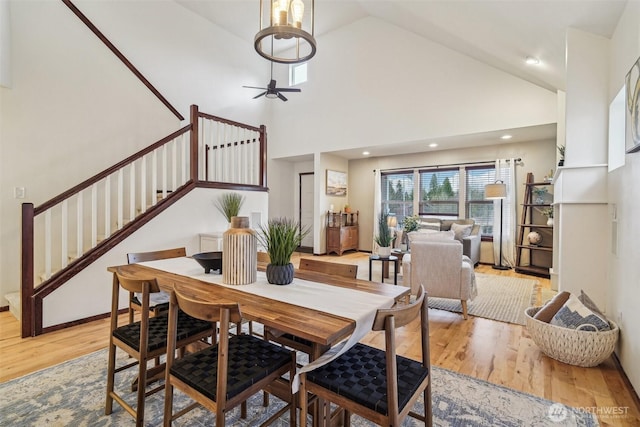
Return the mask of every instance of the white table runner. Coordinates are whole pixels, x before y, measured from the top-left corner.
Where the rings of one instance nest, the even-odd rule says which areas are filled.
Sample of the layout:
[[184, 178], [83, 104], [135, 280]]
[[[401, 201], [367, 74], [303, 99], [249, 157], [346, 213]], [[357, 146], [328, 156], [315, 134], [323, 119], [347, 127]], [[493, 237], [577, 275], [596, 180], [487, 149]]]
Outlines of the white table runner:
[[[395, 298], [352, 289], [329, 285], [296, 278], [291, 284], [284, 286], [268, 284], [265, 273], [258, 271], [256, 282], [248, 285], [229, 285], [222, 283], [222, 274], [205, 274], [202, 267], [194, 259], [185, 257], [138, 263], [141, 265], [230, 288], [240, 291], [347, 318], [352, 319], [356, 322], [356, 328], [349, 338], [335, 346], [315, 361], [302, 368], [301, 372], [309, 371], [332, 360], [353, 346], [370, 331], [377, 310], [381, 308], [389, 308], [394, 304]], [[407, 288], [390, 286], [390, 290], [397, 290], [395, 297], [400, 296]], [[292, 383], [293, 390], [297, 392], [298, 384], [297, 378]]]

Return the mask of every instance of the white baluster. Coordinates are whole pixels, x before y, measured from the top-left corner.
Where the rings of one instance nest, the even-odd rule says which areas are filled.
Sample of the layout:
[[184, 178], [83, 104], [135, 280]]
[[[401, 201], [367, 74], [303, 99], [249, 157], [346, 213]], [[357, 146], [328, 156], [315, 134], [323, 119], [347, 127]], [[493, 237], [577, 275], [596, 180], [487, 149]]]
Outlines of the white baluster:
[[158, 185], [157, 187], [158, 181], [158, 176], [157, 172], [158, 168], [157, 163], [158, 162], [157, 155], [158, 150], [154, 150], [152, 157], [152, 188], [151, 193], [152, 191], [152, 205], [157, 205]]
[[51, 278], [52, 268], [52, 262], [51, 258], [52, 254], [51, 241], [52, 241], [51, 218], [51, 210], [53, 209], [48, 209], [45, 213], [45, 233], [44, 237], [45, 255], [45, 280]]
[[136, 167], [135, 162], [132, 162], [130, 166], [129, 185], [129, 221], [132, 221], [136, 216], [136, 180]]
[[118, 191], [117, 198], [117, 219], [118, 229], [122, 229], [124, 220], [123, 216], [124, 208], [124, 185], [123, 168], [118, 171], [117, 193]]
[[177, 148], [178, 140], [173, 140], [171, 143], [171, 148], [172, 152], [171, 156], [172, 160], [172, 190], [174, 190], [178, 187], [177, 172], [178, 163], [177, 154]]
[[166, 198], [167, 192], [167, 149], [166, 144], [161, 147], [162, 153], [162, 199]]
[[104, 215], [104, 230], [105, 238], [108, 238], [111, 234], [111, 210], [110, 206], [111, 198], [111, 186], [110, 184], [111, 180], [111, 176], [107, 176], [105, 179], [105, 199], [104, 204], [105, 208]]
[[61, 263], [62, 269], [68, 265], [68, 215], [68, 198], [61, 202]]
[[91, 190], [91, 248], [95, 247], [97, 243], [97, 183], [93, 183]]
[[76, 232], [77, 236], [76, 241], [76, 258], [80, 258], [83, 253], [83, 195], [83, 191], [79, 192], [77, 197], [76, 216]]
[[146, 164], [147, 162], [146, 156], [143, 156], [141, 159], [140, 186], [140, 195], [141, 213], [145, 212], [147, 208], [147, 197], [148, 197], [146, 188], [147, 166]]

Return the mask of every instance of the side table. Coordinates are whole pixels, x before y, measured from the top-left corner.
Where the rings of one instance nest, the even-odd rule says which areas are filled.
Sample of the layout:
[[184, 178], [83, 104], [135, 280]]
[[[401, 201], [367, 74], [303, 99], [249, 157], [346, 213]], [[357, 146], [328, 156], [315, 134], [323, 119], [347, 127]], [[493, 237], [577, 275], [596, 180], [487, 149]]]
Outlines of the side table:
[[369, 255], [369, 281], [372, 281], [372, 265], [373, 261], [382, 261], [382, 273], [381, 282], [384, 282], [384, 276], [385, 265], [388, 270], [388, 265], [393, 262], [394, 268], [394, 285], [397, 285], [398, 267], [399, 258], [397, 256], [381, 257], [377, 255]]

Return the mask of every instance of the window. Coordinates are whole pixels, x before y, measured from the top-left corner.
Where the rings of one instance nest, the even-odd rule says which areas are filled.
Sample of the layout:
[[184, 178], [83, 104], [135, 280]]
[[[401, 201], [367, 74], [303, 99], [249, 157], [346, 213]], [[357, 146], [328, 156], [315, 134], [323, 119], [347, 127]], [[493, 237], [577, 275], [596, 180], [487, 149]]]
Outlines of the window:
[[458, 217], [459, 205], [459, 189], [460, 171], [458, 167], [454, 169], [444, 169], [422, 170], [419, 172], [420, 176], [420, 192], [419, 215], [436, 215], [453, 216]]
[[294, 86], [303, 83], [307, 81], [307, 63], [302, 63], [298, 64], [290, 64], [289, 69], [289, 86]]
[[473, 218], [476, 224], [481, 225], [481, 234], [491, 236], [493, 231], [494, 205], [493, 200], [485, 200], [485, 195], [484, 191], [485, 185], [495, 182], [495, 166], [480, 166], [478, 167], [468, 167], [466, 170], [466, 196], [465, 209], [467, 218]]
[[445, 219], [449, 217], [464, 218], [472, 218], [481, 228], [481, 235], [491, 237], [493, 232], [493, 225], [494, 205], [492, 200], [485, 200], [484, 188], [486, 184], [495, 182], [496, 173], [494, 164], [475, 164], [471, 165], [450, 166], [388, 172], [381, 172], [381, 209], [396, 215], [398, 220], [398, 226], [401, 227], [405, 217], [414, 215], [438, 217]]
[[413, 195], [414, 191], [413, 176], [413, 171], [399, 171], [401, 172], [385, 173], [381, 173], [381, 191], [382, 211], [395, 214], [397, 218], [398, 228], [403, 221], [404, 217], [413, 215]]

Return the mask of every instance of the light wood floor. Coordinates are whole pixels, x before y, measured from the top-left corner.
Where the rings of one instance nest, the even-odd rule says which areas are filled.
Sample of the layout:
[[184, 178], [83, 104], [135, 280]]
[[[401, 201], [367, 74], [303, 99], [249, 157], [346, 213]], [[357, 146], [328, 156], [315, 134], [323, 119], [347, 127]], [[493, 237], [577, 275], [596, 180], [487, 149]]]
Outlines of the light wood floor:
[[[460, 314], [430, 309], [430, 336], [432, 364], [497, 384], [572, 406], [598, 412], [601, 426], [640, 426], [640, 404], [613, 357], [596, 368], [581, 368], [560, 363], [543, 355], [532, 341], [524, 327], [471, 316], [465, 321]], [[101, 320], [36, 337], [21, 339], [18, 321], [8, 312], [1, 312], [0, 317], [0, 383], [107, 347], [108, 341], [108, 319]], [[417, 359], [419, 350], [417, 327], [410, 325], [401, 331], [398, 342], [401, 353]], [[332, 261], [358, 264], [361, 278], [368, 267], [366, 253], [349, 253], [339, 257], [333, 256]], [[540, 281], [543, 287], [549, 287], [549, 280], [521, 275], [511, 271], [498, 271], [482, 265], [475, 269], [481, 273], [533, 278]], [[370, 345], [383, 346], [380, 336], [372, 333], [364, 339]], [[605, 415], [617, 410], [618, 416]]]

